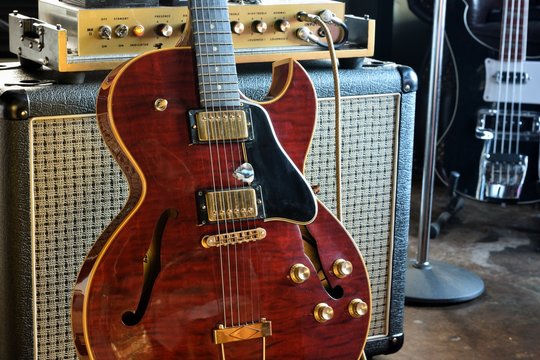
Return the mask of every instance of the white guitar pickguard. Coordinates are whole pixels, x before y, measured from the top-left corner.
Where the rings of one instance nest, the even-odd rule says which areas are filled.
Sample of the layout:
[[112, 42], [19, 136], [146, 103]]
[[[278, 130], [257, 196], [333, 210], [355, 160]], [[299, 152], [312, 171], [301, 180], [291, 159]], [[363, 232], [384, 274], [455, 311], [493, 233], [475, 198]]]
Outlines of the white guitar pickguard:
[[[483, 99], [487, 102], [498, 102], [530, 104], [540, 104], [540, 61], [529, 61], [514, 63], [503, 62], [501, 67], [501, 62], [495, 59], [485, 58], [485, 70], [486, 78]], [[522, 84], [509, 82], [500, 81], [501, 72], [524, 74], [525, 79]]]

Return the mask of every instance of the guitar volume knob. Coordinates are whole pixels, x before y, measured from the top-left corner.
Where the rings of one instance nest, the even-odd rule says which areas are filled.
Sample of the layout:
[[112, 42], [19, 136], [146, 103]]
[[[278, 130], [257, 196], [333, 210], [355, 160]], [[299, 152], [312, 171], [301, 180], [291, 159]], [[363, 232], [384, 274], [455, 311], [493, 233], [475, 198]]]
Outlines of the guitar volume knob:
[[317, 322], [324, 323], [332, 319], [334, 315], [334, 311], [332, 307], [325, 303], [318, 303], [314, 309], [314, 316]]
[[309, 268], [303, 264], [295, 264], [290, 268], [290, 272], [289, 272], [291, 280], [294, 282], [299, 284], [304, 282], [309, 279], [309, 278], [311, 274]]
[[368, 310], [368, 306], [363, 300], [359, 299], [354, 299], [349, 303], [348, 310], [350, 315], [354, 318], [360, 318], [367, 314], [369, 309]]
[[340, 278], [344, 278], [348, 276], [352, 273], [353, 269], [353, 266], [351, 262], [344, 259], [338, 259], [336, 260], [335, 260], [332, 267], [332, 271], [336, 277]]

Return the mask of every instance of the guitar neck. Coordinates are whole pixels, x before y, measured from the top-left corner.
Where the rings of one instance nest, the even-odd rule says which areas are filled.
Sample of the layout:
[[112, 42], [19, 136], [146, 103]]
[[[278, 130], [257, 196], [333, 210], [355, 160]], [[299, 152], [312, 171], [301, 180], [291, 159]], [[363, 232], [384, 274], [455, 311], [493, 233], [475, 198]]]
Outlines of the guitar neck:
[[240, 98], [232, 38], [226, 0], [190, 0], [191, 19], [193, 31], [193, 42], [195, 51], [200, 99], [202, 107], [208, 109], [235, 108], [240, 106]]
[[499, 57], [500, 62], [516, 62], [525, 61], [526, 57], [527, 43], [528, 22], [529, 0], [504, 0], [503, 16], [501, 22], [501, 39]]

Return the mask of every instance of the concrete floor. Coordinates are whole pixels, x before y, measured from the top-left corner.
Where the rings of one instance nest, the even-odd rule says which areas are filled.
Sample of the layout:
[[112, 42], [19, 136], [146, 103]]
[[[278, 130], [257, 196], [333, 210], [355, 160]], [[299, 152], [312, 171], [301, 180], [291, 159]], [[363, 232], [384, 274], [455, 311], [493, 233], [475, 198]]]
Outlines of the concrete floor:
[[[444, 227], [440, 236], [430, 242], [429, 259], [443, 261], [468, 270], [476, 274], [485, 282], [485, 293], [473, 301], [451, 306], [406, 306], [404, 327], [405, 341], [401, 350], [395, 354], [374, 357], [373, 360], [447, 360], [540, 359], [540, 206], [524, 205], [503, 207], [499, 205], [466, 200], [464, 208]], [[411, 259], [416, 259], [420, 192], [420, 181], [413, 184], [409, 254]], [[433, 207], [436, 215], [446, 206], [446, 190], [437, 186]]]

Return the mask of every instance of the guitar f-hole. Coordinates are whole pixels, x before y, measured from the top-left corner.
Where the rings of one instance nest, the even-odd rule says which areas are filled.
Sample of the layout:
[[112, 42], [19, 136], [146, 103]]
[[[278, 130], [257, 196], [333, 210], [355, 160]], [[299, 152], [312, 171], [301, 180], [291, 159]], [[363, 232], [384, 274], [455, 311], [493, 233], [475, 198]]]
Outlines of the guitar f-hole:
[[151, 243], [143, 260], [143, 285], [139, 301], [135, 311], [127, 311], [122, 314], [122, 322], [127, 326], [133, 326], [138, 324], [142, 319], [147, 308], [154, 284], [161, 269], [161, 248], [162, 238], [167, 222], [171, 218], [176, 218], [178, 215], [178, 210], [170, 208], [163, 212], [159, 218], [155, 227]]
[[317, 272], [318, 277], [321, 282], [321, 284], [330, 297], [335, 299], [339, 299], [343, 297], [344, 291], [342, 287], [338, 285], [333, 287], [329, 281], [327, 273], [323, 266], [320, 258], [318, 249], [317, 242], [314, 238], [309, 231], [306, 226], [300, 226], [301, 231], [302, 233], [304, 249], [305, 254], [307, 255]]

